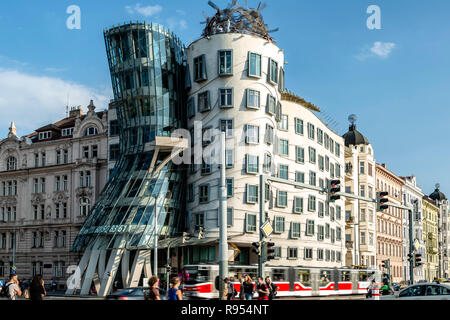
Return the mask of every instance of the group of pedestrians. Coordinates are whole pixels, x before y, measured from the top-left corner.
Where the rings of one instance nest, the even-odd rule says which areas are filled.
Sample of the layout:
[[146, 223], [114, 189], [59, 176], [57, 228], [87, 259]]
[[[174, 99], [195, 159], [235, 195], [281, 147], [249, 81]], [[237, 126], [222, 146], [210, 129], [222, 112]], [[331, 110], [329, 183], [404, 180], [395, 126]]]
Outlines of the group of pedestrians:
[[0, 293], [1, 296], [10, 300], [17, 300], [18, 297], [22, 296], [26, 299], [31, 299], [29, 300], [36, 301], [43, 300], [43, 298], [46, 294], [43, 277], [39, 275], [34, 276], [31, 282], [24, 289], [20, 284], [17, 274], [11, 274], [8, 281], [1, 286]]
[[234, 285], [235, 279], [234, 277], [224, 279], [224, 284], [223, 289], [221, 295], [221, 300], [252, 300], [255, 293], [259, 294], [257, 300], [273, 300], [277, 294], [278, 290], [278, 286], [273, 283], [270, 277], [265, 278], [259, 277], [257, 279], [256, 285], [253, 284], [252, 278], [248, 275], [244, 275], [240, 279], [240, 289], [238, 293]]
[[[170, 288], [167, 294], [168, 300], [183, 300], [183, 293], [181, 289], [180, 290], [181, 281], [179, 277], [173, 277], [170, 282]], [[159, 278], [157, 276], [153, 276], [148, 280], [148, 284], [150, 289], [148, 295], [146, 296], [146, 300], [162, 300], [160, 294], [159, 286], [160, 282]]]

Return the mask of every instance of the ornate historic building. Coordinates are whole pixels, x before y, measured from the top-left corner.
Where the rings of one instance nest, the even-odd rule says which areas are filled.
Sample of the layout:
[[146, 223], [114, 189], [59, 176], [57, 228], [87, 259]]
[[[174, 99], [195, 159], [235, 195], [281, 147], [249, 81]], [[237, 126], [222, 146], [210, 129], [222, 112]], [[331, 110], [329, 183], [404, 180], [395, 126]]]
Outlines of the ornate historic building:
[[21, 279], [31, 278], [34, 274], [42, 274], [45, 280], [55, 279], [60, 289], [65, 287], [67, 277], [66, 272], [67, 266], [78, 264], [79, 254], [69, 252], [74, 240], [107, 180], [107, 115], [106, 111], [96, 112], [92, 100], [85, 116], [80, 109], [73, 109], [67, 118], [41, 128], [19, 139], [13, 122], [10, 128], [8, 137], [0, 142], [0, 278], [7, 276], [14, 266]]
[[[347, 198], [345, 202], [345, 236], [347, 252], [346, 255], [346, 266], [350, 266], [355, 265], [376, 268], [376, 205], [373, 203]], [[347, 133], [343, 136], [345, 141], [345, 192], [356, 194], [363, 197], [375, 199], [375, 161], [373, 149], [368, 139], [357, 130], [353, 122]]]
[[438, 231], [438, 224], [439, 208], [434, 200], [426, 196], [424, 196], [422, 200], [423, 214], [423, 237], [426, 248], [426, 255], [424, 260], [425, 264], [423, 265], [424, 273], [424, 279], [429, 282], [433, 281], [435, 278], [439, 278], [439, 251], [438, 240], [439, 236]]
[[[391, 206], [383, 212], [377, 212], [377, 263], [379, 270], [383, 270], [381, 266], [383, 260], [390, 259], [392, 282], [399, 282], [404, 280], [403, 259], [403, 210]], [[395, 203], [401, 205], [402, 203], [402, 190], [403, 180], [399, 177], [387, 169], [385, 164], [376, 164], [376, 192], [383, 191], [388, 192], [388, 196], [389, 202]]]

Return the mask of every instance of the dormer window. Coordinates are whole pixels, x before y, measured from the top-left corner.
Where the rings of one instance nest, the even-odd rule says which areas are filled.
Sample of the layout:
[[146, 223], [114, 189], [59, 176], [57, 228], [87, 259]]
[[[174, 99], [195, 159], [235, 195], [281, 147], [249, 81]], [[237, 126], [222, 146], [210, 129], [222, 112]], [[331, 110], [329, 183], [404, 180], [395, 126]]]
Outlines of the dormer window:
[[98, 129], [95, 127], [90, 127], [86, 130], [86, 134], [85, 135], [87, 136], [98, 135]]
[[45, 140], [51, 138], [51, 131], [47, 131], [45, 132], [40, 132], [39, 135], [39, 140]]
[[67, 129], [62, 129], [62, 135], [63, 137], [68, 136], [74, 135], [73, 134], [73, 132], [74, 128], [65, 128]]

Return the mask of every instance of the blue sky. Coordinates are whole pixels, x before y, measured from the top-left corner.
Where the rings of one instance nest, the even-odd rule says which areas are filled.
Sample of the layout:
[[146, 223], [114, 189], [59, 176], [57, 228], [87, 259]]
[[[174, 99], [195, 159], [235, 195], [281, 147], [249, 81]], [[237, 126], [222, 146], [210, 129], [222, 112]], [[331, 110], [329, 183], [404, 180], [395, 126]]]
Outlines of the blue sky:
[[[287, 64], [286, 71], [286, 87], [320, 107], [326, 116], [336, 122], [335, 129], [342, 134], [348, 129], [347, 115], [354, 113], [358, 116], [357, 126], [373, 144], [377, 163], [386, 163], [388, 168], [399, 175], [415, 175], [426, 194], [432, 193], [435, 182], [441, 182], [441, 191], [450, 193], [450, 156], [447, 130], [450, 113], [448, 106], [450, 95], [450, 20], [448, 16], [450, 2], [445, 0], [373, 0], [369, 1], [361, 0], [266, 0], [268, 6], [263, 12], [266, 23], [272, 28], [279, 27], [280, 31], [273, 34], [279, 46], [285, 50]], [[187, 45], [201, 35], [202, 11], [213, 13], [206, 0], [126, 1], [87, 0], [31, 1], [18, 0], [13, 2], [1, 1], [0, 6], [0, 31], [2, 44], [0, 48], [0, 137], [5, 137], [10, 120], [15, 120], [20, 136], [64, 116], [66, 104], [87, 106], [90, 98], [94, 98], [98, 108], [105, 109], [112, 94], [102, 32], [104, 27], [133, 20], [153, 21], [170, 27]], [[66, 28], [67, 8], [70, 4], [81, 7], [81, 30], [70, 30]], [[367, 15], [366, 10], [369, 5], [378, 5], [381, 9], [381, 30], [369, 30], [366, 26]], [[227, 5], [229, 1], [215, 0], [220, 7]], [[257, 6], [257, 2], [248, 0], [250, 8]]]

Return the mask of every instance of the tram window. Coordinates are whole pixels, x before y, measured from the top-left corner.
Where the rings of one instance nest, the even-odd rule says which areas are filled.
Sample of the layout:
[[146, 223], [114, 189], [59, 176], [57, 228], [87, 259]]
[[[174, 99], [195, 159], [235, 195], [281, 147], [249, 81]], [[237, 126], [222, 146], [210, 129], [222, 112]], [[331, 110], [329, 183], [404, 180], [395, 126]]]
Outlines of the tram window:
[[359, 272], [359, 281], [368, 281], [368, 273], [366, 272]]
[[188, 269], [187, 269], [185, 269], [185, 272], [186, 282], [202, 282], [209, 281], [209, 270]]
[[310, 271], [308, 270], [298, 270], [297, 273], [297, 281], [299, 281], [302, 285], [307, 287], [311, 287], [311, 278]]
[[351, 281], [351, 276], [349, 271], [342, 271], [341, 274], [341, 281], [343, 281], [347, 282]]
[[272, 274], [272, 281], [286, 281], [286, 269], [273, 269]]
[[320, 275], [320, 285], [322, 286], [326, 285], [330, 282], [331, 276], [331, 275], [330, 271], [325, 270], [321, 270]]

